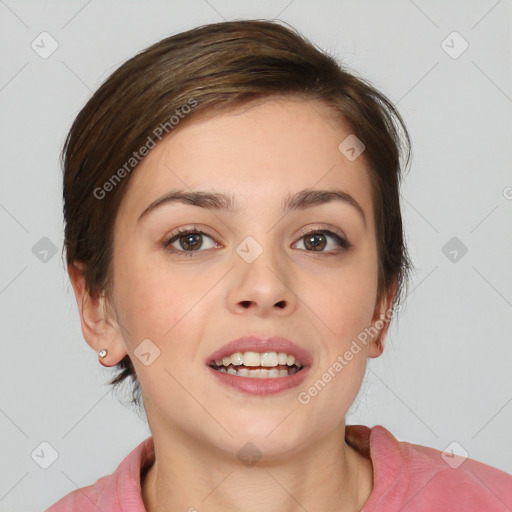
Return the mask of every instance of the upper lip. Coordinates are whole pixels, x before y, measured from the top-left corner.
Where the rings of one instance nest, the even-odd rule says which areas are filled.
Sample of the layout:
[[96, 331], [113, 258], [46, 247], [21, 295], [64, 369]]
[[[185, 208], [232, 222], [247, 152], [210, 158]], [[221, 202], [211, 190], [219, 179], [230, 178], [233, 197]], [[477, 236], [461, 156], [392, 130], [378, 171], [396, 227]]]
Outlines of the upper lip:
[[310, 352], [289, 340], [282, 337], [274, 336], [249, 335], [231, 341], [221, 347], [209, 356], [206, 361], [207, 366], [215, 362], [215, 361], [231, 355], [237, 352], [243, 353], [249, 351], [262, 353], [267, 352], [284, 352], [295, 357], [296, 361], [300, 362], [304, 367], [311, 366], [313, 359]]

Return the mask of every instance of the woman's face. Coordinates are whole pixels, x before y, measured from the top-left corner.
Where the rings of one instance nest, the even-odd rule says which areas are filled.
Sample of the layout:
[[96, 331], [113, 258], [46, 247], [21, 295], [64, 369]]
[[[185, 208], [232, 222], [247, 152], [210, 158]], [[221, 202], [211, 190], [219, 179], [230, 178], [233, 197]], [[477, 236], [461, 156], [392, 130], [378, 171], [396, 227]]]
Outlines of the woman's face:
[[[233, 453], [250, 441], [269, 457], [292, 453], [325, 436], [342, 422], [360, 387], [368, 358], [380, 355], [375, 343], [358, 343], [360, 349], [349, 361], [344, 356], [361, 334], [386, 310], [376, 304], [378, 263], [370, 183], [364, 156], [349, 159], [338, 147], [352, 132], [335, 121], [321, 102], [284, 99], [270, 101], [182, 127], [149, 152], [134, 173], [116, 219], [114, 238], [114, 302], [119, 328], [116, 344], [123, 347], [133, 361], [142, 389], [147, 415], [153, 434], [165, 431], [179, 432], [206, 445]], [[210, 368], [211, 355], [232, 340], [249, 335], [264, 337], [263, 346], [272, 352], [271, 336], [286, 338], [308, 353], [311, 358], [300, 379], [288, 376], [274, 380], [273, 394], [260, 391], [271, 379], [260, 379], [260, 388], [239, 389], [236, 382], [258, 379], [222, 373]], [[204, 207], [177, 201], [164, 203], [143, 214], [147, 207], [164, 195], [180, 190], [184, 193], [204, 192], [232, 197], [234, 212], [208, 203]], [[353, 199], [324, 201], [285, 209], [286, 201], [303, 191], [342, 191]], [[176, 234], [183, 229], [195, 230], [196, 234]], [[317, 382], [316, 393], [307, 391]]]

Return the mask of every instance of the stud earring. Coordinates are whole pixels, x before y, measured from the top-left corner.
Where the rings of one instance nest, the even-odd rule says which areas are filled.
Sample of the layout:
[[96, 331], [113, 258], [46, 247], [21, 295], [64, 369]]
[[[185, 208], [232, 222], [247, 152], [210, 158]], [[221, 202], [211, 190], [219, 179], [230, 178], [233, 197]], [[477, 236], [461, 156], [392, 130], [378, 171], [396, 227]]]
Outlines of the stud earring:
[[107, 354], [107, 350], [106, 349], [102, 349], [98, 354], [100, 358], [104, 358]]

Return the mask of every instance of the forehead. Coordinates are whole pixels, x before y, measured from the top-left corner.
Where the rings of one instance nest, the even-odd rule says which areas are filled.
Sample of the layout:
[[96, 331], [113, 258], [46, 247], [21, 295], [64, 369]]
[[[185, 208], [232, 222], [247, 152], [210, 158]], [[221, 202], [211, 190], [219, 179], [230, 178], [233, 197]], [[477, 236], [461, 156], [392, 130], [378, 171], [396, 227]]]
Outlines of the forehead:
[[171, 190], [211, 190], [233, 195], [241, 205], [253, 204], [257, 207], [270, 202], [280, 207], [283, 197], [305, 188], [322, 189], [335, 188], [344, 190], [357, 199], [370, 216], [372, 211], [370, 181], [364, 154], [351, 162], [338, 148], [351, 133], [351, 127], [320, 101], [287, 99], [271, 99], [240, 107], [234, 110], [191, 121], [171, 134], [150, 151], [133, 172], [119, 212], [119, 216], [136, 218], [156, 198]]

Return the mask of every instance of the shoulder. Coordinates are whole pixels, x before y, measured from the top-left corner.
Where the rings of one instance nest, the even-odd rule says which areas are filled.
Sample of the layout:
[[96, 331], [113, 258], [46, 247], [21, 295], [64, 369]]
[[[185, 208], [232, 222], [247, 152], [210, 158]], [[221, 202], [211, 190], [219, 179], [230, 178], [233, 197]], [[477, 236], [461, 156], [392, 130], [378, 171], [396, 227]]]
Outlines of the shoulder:
[[108, 475], [97, 480], [94, 484], [84, 487], [75, 490], [66, 495], [44, 512], [70, 512], [74, 511], [93, 512], [97, 512], [98, 510], [97, 504], [99, 495], [108, 483], [109, 479], [112, 479], [113, 475]]
[[97, 512], [101, 510], [112, 512], [123, 512], [127, 510], [134, 512], [145, 512], [140, 489], [140, 475], [143, 468], [154, 459], [154, 451], [153, 438], [149, 437], [141, 443], [126, 456], [113, 473], [99, 478], [94, 484], [74, 490], [62, 498], [44, 512]]
[[[467, 512], [484, 510], [509, 511], [512, 506], [512, 476], [503, 471], [473, 459], [457, 455], [450, 451], [443, 452], [433, 448], [412, 443], [399, 441], [384, 427], [378, 425], [368, 430], [367, 434], [370, 454], [374, 468], [374, 491], [368, 501], [383, 507], [389, 504], [402, 507], [403, 512], [438, 510], [462, 511]], [[370, 512], [373, 508], [363, 508], [364, 512]]]

